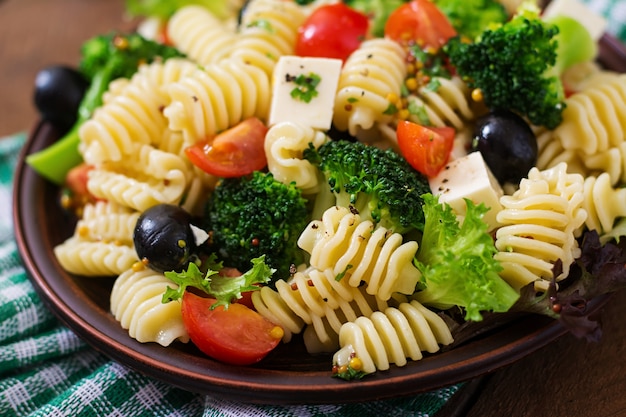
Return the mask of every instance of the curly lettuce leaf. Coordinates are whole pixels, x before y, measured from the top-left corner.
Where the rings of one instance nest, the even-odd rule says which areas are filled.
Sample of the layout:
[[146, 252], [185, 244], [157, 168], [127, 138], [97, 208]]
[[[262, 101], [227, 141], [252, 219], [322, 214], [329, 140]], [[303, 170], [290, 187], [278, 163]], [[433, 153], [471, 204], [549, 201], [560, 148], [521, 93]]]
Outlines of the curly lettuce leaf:
[[492, 237], [487, 233], [487, 224], [481, 219], [488, 209], [484, 204], [476, 205], [466, 198], [467, 214], [460, 225], [450, 205], [438, 203], [438, 198], [430, 194], [423, 195], [424, 202], [425, 226], [422, 241], [415, 260], [415, 264], [422, 274], [420, 284], [422, 288], [413, 297], [423, 304], [442, 309], [446, 309], [456, 306], [464, 307], [466, 321], [482, 321], [481, 311], [507, 312], [519, 297], [518, 292], [506, 283], [498, 274], [501, 269], [499, 262], [494, 259], [496, 251]]
[[204, 274], [195, 263], [190, 263], [186, 271], [177, 272], [173, 271], [165, 272], [165, 276], [178, 285], [176, 289], [168, 287], [162, 298], [163, 303], [181, 299], [188, 287], [193, 287], [206, 293], [218, 301], [211, 306], [211, 310], [221, 305], [226, 309], [234, 300], [242, 298], [242, 293], [259, 289], [258, 284], [264, 284], [270, 281], [272, 274], [276, 271], [265, 263], [265, 256], [252, 259], [252, 268], [238, 277], [228, 277], [219, 275], [219, 271], [222, 267], [221, 263], [214, 262], [215, 257], [210, 259], [208, 271]]

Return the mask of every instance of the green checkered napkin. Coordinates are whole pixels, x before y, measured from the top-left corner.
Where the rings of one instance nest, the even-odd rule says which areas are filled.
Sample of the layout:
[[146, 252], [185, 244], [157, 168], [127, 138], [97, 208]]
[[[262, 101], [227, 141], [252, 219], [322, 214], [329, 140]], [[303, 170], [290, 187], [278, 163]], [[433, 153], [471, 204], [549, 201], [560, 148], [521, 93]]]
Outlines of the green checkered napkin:
[[[19, 257], [13, 235], [11, 219], [11, 198], [13, 173], [18, 152], [25, 139], [24, 133], [0, 140], [0, 416], [182, 416], [224, 417], [263, 416], [299, 417], [346, 416], [372, 417], [381, 415], [426, 417], [434, 415], [458, 390], [458, 385], [407, 398], [356, 404], [339, 405], [257, 406], [224, 401], [218, 398], [190, 393], [132, 371], [94, 351], [63, 325], [45, 308], [28, 279]], [[609, 17], [608, 30], [626, 43], [626, 0], [581, 0], [595, 11]]]

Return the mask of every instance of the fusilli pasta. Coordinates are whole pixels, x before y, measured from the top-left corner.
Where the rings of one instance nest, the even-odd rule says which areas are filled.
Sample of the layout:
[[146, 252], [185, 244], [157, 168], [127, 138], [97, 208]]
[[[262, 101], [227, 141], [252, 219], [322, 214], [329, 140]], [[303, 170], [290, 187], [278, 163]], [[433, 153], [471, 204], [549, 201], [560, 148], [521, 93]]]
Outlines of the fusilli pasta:
[[352, 213], [348, 208], [333, 206], [325, 211], [321, 220], [313, 220], [303, 232], [298, 241], [298, 245], [311, 255], [309, 264], [320, 270], [331, 269], [335, 275], [343, 274], [351, 287], [358, 287], [365, 283], [367, 292], [383, 300], [389, 300], [394, 292], [412, 294], [420, 277], [420, 273], [412, 262], [418, 248], [416, 241], [403, 242], [402, 236], [397, 233], [392, 233], [384, 227], [375, 227], [370, 220], [362, 220], [358, 214]]
[[242, 19], [238, 36], [231, 57], [239, 59], [243, 62], [263, 69], [270, 79], [279, 56], [293, 55], [299, 28], [306, 18], [306, 13], [297, 3], [278, 0], [252, 0], [247, 7]]
[[609, 174], [604, 173], [596, 177], [590, 176], [585, 178], [584, 187], [584, 198], [582, 206], [587, 211], [587, 217], [585, 221], [585, 226], [590, 230], [595, 230], [601, 235], [612, 231], [615, 223], [616, 219], [626, 216], [626, 188], [621, 188], [617, 189], [612, 186]]
[[127, 82], [118, 81], [114, 86], [115, 90], [109, 92], [106, 104], [96, 110], [91, 118], [82, 125], [79, 131], [80, 139], [80, 150], [86, 163], [97, 164], [107, 161], [119, 161], [127, 154], [135, 150], [135, 144], [159, 145], [167, 134], [167, 121], [162, 112], [164, 106], [169, 102], [169, 98], [164, 90], [165, 86], [181, 78], [195, 69], [196, 65], [186, 59], [171, 59], [164, 62], [159, 61], [140, 66], [137, 73]]
[[143, 343], [148, 342], [156, 342], [164, 346], [169, 346], [175, 339], [185, 343], [189, 341], [189, 336], [183, 322], [180, 302], [174, 301], [167, 303], [162, 303], [162, 297], [168, 287], [177, 288], [177, 285], [162, 274], [146, 268], [136, 272], [131, 268], [120, 274], [116, 279], [110, 297], [110, 308], [112, 313], [124, 329], [128, 329], [130, 336]]
[[303, 152], [311, 143], [316, 149], [329, 139], [324, 132], [314, 130], [309, 127], [290, 122], [282, 122], [271, 127], [266, 134], [264, 145], [268, 164], [268, 169], [278, 181], [285, 183], [295, 182], [296, 186], [303, 190], [303, 194], [310, 194], [318, 191], [318, 169], [302, 157]]
[[421, 124], [425, 124], [422, 115], [426, 116], [428, 120], [426, 124], [439, 127], [447, 126], [451, 126], [461, 131], [465, 126], [467, 122], [474, 119], [474, 113], [470, 106], [469, 98], [469, 90], [466, 84], [457, 76], [448, 79], [443, 77], [434, 77], [429, 85], [421, 87], [417, 94], [412, 94], [407, 97], [408, 107], [416, 107], [421, 108], [419, 112], [412, 111], [409, 116], [409, 120]]
[[404, 49], [393, 40], [384, 38], [378, 38], [364, 41], [356, 51], [351, 54], [344, 64], [340, 77], [334, 106], [333, 123], [341, 131], [347, 131], [354, 136], [358, 136], [360, 130], [368, 130], [374, 128], [377, 123], [390, 123], [393, 119], [393, 115], [388, 110], [391, 104], [389, 100], [390, 95], [400, 96], [401, 88], [407, 73]]
[[134, 246], [122, 245], [113, 242], [95, 241], [84, 240], [77, 236], [72, 236], [60, 244], [54, 247], [54, 253], [56, 258], [59, 262], [63, 269], [70, 273], [85, 276], [115, 276], [126, 270], [139, 260], [135, 251]]
[[177, 10], [168, 21], [167, 29], [169, 38], [174, 46], [200, 65], [207, 66], [229, 56], [232, 51], [237, 35], [232, 31], [228, 30], [224, 24], [205, 7], [197, 5], [188, 5]]
[[388, 370], [391, 363], [401, 367], [407, 364], [407, 358], [418, 360], [423, 357], [422, 351], [432, 353], [437, 352], [441, 345], [447, 345], [452, 343], [453, 339], [449, 329], [442, 318], [416, 301], [401, 303], [398, 308], [390, 307], [382, 311], [375, 312], [369, 317], [360, 317], [354, 321], [345, 323], [339, 333], [339, 342], [341, 349], [334, 355], [333, 363], [340, 366], [347, 363], [352, 355], [360, 359], [365, 373], [372, 373], [378, 370]]
[[236, 60], [224, 60], [219, 63], [203, 69], [198, 69], [192, 74], [176, 83], [171, 84], [168, 89], [171, 100], [170, 104], [163, 111], [169, 122], [169, 128], [175, 132], [182, 132], [185, 143], [192, 143], [211, 137], [220, 131], [226, 129], [247, 118], [255, 116], [263, 120], [267, 119], [269, 109], [271, 92], [270, 79], [261, 69], [252, 65], [248, 65]]
[[178, 204], [183, 197], [188, 185], [188, 179], [190, 175], [189, 167], [185, 160], [174, 154], [158, 150], [149, 145], [132, 146], [135, 152], [125, 158], [123, 162], [109, 162], [89, 171], [87, 186], [89, 191], [95, 196], [139, 211], [143, 211], [152, 206], [161, 203]]
[[545, 290], [553, 277], [552, 268], [557, 259], [561, 259], [563, 266], [562, 273], [554, 278], [558, 281], [568, 276], [571, 263], [581, 254], [575, 236], [576, 232], [585, 220], [587, 213], [582, 207], [583, 199], [583, 177], [578, 174], [568, 174], [566, 163], [562, 163], [544, 172], [532, 167], [527, 178], [521, 180], [519, 189], [511, 196], [506, 195], [499, 199], [504, 208], [497, 214], [497, 220], [504, 226], [497, 230], [495, 245], [499, 252], [494, 257], [501, 262], [503, 269], [499, 275], [517, 290], [533, 281], [537, 290]]

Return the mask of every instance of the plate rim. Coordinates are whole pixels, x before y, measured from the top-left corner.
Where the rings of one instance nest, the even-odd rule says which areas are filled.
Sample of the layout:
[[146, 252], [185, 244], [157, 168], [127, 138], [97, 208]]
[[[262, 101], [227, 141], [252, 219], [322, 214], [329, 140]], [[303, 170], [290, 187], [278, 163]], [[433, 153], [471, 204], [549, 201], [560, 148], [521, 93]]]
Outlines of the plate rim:
[[[109, 314], [103, 318], [101, 309], [72, 282], [70, 275], [59, 270], [55, 259], [36, 260], [37, 253], [50, 253], [51, 243], [48, 236], [36, 233], [46, 229], [24, 217], [28, 214], [38, 222], [47, 213], [44, 204], [32, 206], [33, 201], [41, 203], [54, 186], [37, 175], [24, 161], [26, 155], [47, 145], [56, 132], [47, 123], [37, 122], [31, 130], [27, 140], [20, 152], [15, 170], [12, 208], [14, 231], [18, 250], [29, 278], [41, 299], [60, 321], [72, 330], [89, 345], [106, 356], [140, 373], [189, 391], [213, 395], [241, 402], [268, 404], [336, 404], [397, 398], [422, 393], [469, 380], [508, 365], [540, 349], [566, 333], [566, 329], [555, 320], [534, 316], [528, 316], [512, 323], [506, 334], [499, 332], [468, 343], [447, 352], [441, 352], [388, 371], [380, 371], [359, 381], [348, 382], [330, 377], [330, 362], [327, 372], [265, 369], [262, 361], [258, 366], [239, 367], [222, 364], [209, 358], [183, 352], [179, 354], [157, 344], [143, 344], [133, 340]], [[601, 44], [599, 60], [604, 63], [618, 62], [608, 66], [621, 65], [620, 70], [626, 72], [626, 47], [610, 35], [604, 35]], [[593, 308], [600, 310], [609, 297], [603, 297], [595, 302]], [[117, 324], [118, 329], [110, 329], [112, 321]]]

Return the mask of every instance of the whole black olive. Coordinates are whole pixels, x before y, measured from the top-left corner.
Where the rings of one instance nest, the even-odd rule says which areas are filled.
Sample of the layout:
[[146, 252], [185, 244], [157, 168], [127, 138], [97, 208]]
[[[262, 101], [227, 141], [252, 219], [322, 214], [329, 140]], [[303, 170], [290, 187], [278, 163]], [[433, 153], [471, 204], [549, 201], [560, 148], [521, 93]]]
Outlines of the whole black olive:
[[78, 109], [81, 101], [89, 85], [89, 83], [82, 74], [71, 68], [63, 66], [50, 66], [38, 72], [35, 82], [34, 102], [43, 119], [50, 122], [63, 133], [67, 132], [75, 123], [78, 115]]
[[194, 234], [191, 225], [192, 216], [179, 206], [168, 204], [158, 204], [144, 211], [138, 219], [134, 231], [133, 238], [135, 249], [139, 258], [151, 268], [159, 272], [170, 271], [180, 271], [184, 269], [197, 248]]
[[495, 110], [477, 120], [473, 136], [472, 151], [479, 151], [496, 178], [501, 184], [508, 183], [518, 184], [521, 179], [527, 176], [528, 172], [536, 163], [538, 151], [536, 138], [530, 127], [522, 117], [508, 110]]

